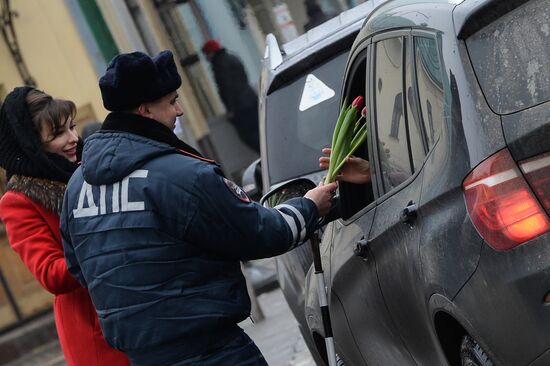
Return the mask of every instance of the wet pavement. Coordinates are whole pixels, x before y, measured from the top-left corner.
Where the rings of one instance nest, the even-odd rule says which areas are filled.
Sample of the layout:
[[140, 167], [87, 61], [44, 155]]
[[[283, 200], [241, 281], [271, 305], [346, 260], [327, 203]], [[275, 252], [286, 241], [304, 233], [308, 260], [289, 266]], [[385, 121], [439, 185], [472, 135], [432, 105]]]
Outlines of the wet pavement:
[[[261, 294], [258, 298], [261, 308], [265, 316], [264, 320], [254, 323], [249, 319], [239, 324], [256, 343], [264, 355], [270, 366], [316, 366], [299, 331], [296, 321], [292, 315], [285, 301], [281, 291], [277, 289]], [[32, 351], [23, 357], [5, 365], [10, 366], [66, 366], [65, 362], [57, 341], [53, 341]]]

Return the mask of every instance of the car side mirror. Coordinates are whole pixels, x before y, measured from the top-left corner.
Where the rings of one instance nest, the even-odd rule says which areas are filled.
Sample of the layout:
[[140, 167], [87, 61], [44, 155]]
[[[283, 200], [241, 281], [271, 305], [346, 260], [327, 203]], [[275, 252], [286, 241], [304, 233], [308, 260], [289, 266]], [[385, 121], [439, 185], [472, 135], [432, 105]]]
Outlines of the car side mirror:
[[261, 160], [257, 159], [248, 166], [245, 170], [242, 176], [241, 182], [242, 188], [245, 192], [252, 200], [257, 201], [261, 198], [262, 194], [262, 181], [261, 164]]
[[297, 197], [303, 197], [306, 192], [316, 187], [315, 183], [308, 179], [304, 178], [299, 178], [292, 180], [285, 183], [272, 190], [261, 198], [260, 204], [266, 207], [274, 207], [289, 199]]

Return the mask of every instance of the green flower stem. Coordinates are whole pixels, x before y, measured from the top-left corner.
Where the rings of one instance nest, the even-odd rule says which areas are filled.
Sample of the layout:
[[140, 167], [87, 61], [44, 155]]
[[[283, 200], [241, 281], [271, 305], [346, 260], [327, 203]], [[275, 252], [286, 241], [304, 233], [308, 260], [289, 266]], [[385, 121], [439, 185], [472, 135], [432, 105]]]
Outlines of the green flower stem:
[[338, 152], [334, 153], [337, 149], [337, 142], [342, 131], [342, 126], [346, 118], [350, 112], [351, 110], [351, 106], [347, 106], [349, 107], [343, 109], [337, 122], [333, 136], [333, 139], [331, 149], [331, 159], [330, 157], [331, 162], [329, 162], [329, 171], [330, 173], [331, 165], [333, 166], [332, 161], [334, 159], [338, 159]]
[[366, 125], [363, 125], [354, 138], [351, 145], [351, 148], [344, 158], [341, 160], [335, 168], [333, 174], [332, 178], [331, 176], [331, 181], [334, 181], [336, 176], [347, 160], [357, 149], [365, 140], [367, 136], [367, 134]]
[[325, 185], [335, 181], [337, 175], [347, 160], [365, 140], [367, 135], [367, 130], [366, 123], [362, 123], [364, 117], [360, 111], [358, 111], [358, 106], [362, 103], [356, 103], [357, 105], [352, 104], [346, 107], [346, 101], [344, 101], [338, 117], [332, 138], [331, 152], [328, 170], [325, 180]]
[[[338, 164], [346, 152], [341, 150], [345, 145], [345, 141], [349, 134], [349, 129], [352, 122], [356, 117], [357, 112], [355, 107], [349, 108], [342, 123], [339, 129], [337, 138], [336, 143], [332, 148], [331, 157], [331, 161], [329, 164], [329, 170], [327, 178], [334, 175], [334, 167]], [[333, 156], [335, 158], [334, 163], [335, 164], [331, 164]], [[330, 183], [329, 181], [325, 183]]]
[[[344, 118], [351, 106], [347, 106], [349, 107], [342, 108], [338, 117], [336, 125], [334, 130], [331, 147], [334, 147], [336, 143], [336, 140]], [[345, 99], [343, 104], [344, 106], [346, 105], [346, 101]]]

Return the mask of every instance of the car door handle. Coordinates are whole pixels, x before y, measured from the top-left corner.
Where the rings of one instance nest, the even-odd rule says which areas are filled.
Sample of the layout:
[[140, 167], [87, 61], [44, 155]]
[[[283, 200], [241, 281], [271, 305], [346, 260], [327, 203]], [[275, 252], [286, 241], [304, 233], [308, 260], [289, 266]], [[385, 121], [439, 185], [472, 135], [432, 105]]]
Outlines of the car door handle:
[[354, 250], [354, 254], [359, 257], [366, 258], [368, 254], [369, 248], [369, 244], [368, 240], [363, 237], [357, 242], [355, 247]]
[[412, 201], [411, 200], [403, 210], [400, 217], [401, 221], [405, 223], [409, 223], [413, 221], [417, 216], [417, 210], [418, 208], [416, 204]]

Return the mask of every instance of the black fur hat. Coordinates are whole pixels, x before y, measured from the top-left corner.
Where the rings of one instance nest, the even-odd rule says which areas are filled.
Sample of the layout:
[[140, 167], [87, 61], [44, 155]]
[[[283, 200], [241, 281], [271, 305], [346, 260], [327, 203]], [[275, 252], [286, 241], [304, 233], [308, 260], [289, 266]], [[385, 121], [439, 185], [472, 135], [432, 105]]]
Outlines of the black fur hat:
[[[31, 177], [49, 179], [66, 183], [78, 165], [57, 154], [47, 153], [43, 150], [40, 138], [35, 130], [26, 100], [27, 94], [34, 88], [28, 87], [18, 87], [8, 94], [0, 110], [0, 166], [6, 170], [9, 176], [16, 174]], [[81, 151], [81, 141], [77, 149]]]
[[136, 107], [142, 103], [154, 101], [178, 89], [181, 85], [181, 79], [178, 73], [171, 51], [165, 50], [153, 58], [141, 52], [121, 54], [113, 58], [106, 71], [99, 81], [104, 107], [111, 111], [126, 111]]

